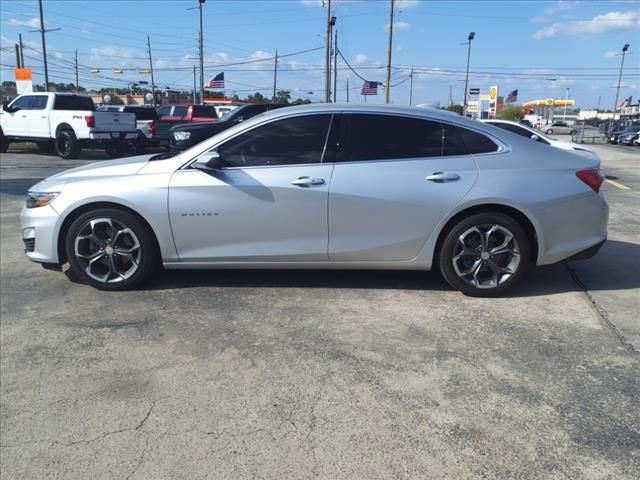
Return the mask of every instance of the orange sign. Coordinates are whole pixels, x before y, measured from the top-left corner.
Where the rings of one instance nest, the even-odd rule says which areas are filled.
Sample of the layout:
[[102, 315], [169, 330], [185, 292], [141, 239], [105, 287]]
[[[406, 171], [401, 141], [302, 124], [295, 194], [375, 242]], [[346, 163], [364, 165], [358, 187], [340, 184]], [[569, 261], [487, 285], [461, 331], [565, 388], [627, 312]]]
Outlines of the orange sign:
[[31, 81], [32, 79], [32, 69], [30, 68], [15, 68], [15, 78], [18, 82], [20, 80], [27, 81]]

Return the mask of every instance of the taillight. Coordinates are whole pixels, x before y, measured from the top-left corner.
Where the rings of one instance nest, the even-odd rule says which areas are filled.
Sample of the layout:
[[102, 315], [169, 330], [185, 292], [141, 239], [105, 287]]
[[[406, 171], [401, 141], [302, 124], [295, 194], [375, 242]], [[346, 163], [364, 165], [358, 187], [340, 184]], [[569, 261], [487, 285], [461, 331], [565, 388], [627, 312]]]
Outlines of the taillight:
[[84, 119], [87, 127], [91, 128], [95, 127], [95, 117], [91, 115], [87, 115], [89, 116], [84, 116]]
[[576, 172], [576, 176], [588, 186], [596, 192], [598, 192], [601, 186], [605, 179], [605, 176], [602, 170], [598, 169], [593, 169], [589, 170], [581, 170]]
[[151, 121], [148, 126], [148, 132], [150, 137], [154, 137], [156, 133], [156, 126], [155, 121]]

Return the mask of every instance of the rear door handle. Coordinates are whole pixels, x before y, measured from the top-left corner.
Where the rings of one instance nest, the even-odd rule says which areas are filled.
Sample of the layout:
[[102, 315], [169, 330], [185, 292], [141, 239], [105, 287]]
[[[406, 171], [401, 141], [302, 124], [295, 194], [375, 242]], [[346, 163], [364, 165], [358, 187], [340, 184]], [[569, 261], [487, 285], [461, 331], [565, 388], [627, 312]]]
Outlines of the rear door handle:
[[312, 178], [307, 176], [303, 176], [291, 181], [291, 184], [296, 186], [305, 187], [317, 185], [322, 185], [326, 182], [321, 178]]
[[443, 172], [434, 172], [434, 173], [426, 177], [426, 180], [441, 183], [449, 181], [455, 181], [460, 179], [460, 175], [455, 173]]

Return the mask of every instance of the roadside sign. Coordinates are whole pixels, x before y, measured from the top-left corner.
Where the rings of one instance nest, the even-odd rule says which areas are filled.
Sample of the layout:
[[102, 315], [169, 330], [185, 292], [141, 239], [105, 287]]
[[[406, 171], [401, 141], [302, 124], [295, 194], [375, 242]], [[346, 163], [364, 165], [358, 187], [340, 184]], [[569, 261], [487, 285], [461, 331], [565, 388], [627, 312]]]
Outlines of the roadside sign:
[[33, 92], [32, 75], [32, 68], [15, 68], [14, 72], [15, 76], [17, 93], [18, 95]]
[[472, 95], [479, 95], [480, 93], [480, 88], [470, 88], [469, 90], [469, 94]]

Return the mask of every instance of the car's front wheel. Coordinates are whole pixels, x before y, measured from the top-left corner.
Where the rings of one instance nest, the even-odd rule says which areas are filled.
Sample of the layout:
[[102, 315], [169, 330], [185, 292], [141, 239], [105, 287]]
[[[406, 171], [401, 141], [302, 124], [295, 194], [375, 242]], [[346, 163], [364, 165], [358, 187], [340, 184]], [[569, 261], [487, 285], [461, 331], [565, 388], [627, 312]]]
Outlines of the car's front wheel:
[[158, 254], [155, 239], [147, 226], [136, 216], [123, 210], [109, 208], [90, 211], [79, 216], [72, 224], [67, 233], [65, 245], [67, 257], [73, 275], [82, 282], [104, 290], [125, 290], [140, 284], [149, 277], [157, 265]]
[[548, 129], [544, 132], [549, 135], [553, 134], [553, 130], [552, 129]]
[[485, 212], [471, 215], [460, 220], [450, 228], [443, 241], [439, 253], [439, 265], [441, 273], [449, 284], [466, 295], [488, 297], [500, 295], [512, 287], [522, 278], [530, 263], [530, 241], [522, 228], [513, 218], [498, 212]]

